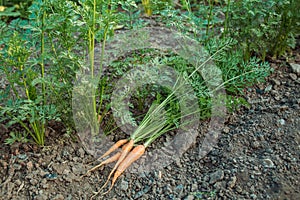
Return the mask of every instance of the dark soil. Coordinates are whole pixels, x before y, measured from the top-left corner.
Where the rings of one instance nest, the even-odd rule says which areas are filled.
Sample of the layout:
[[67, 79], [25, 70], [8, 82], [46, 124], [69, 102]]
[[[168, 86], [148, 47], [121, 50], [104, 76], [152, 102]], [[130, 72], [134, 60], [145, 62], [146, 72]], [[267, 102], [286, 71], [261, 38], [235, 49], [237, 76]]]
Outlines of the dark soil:
[[[251, 107], [230, 114], [217, 145], [205, 158], [199, 158], [200, 135], [205, 134], [207, 129], [204, 122], [200, 130], [197, 142], [179, 159], [172, 164], [160, 170], [139, 174], [123, 173], [110, 193], [103, 197], [99, 196], [95, 199], [185, 199], [189, 200], [196, 199], [300, 199], [300, 79], [300, 75], [295, 72], [284, 59], [271, 62], [275, 72], [268, 78], [267, 82], [247, 89], [245, 96]], [[97, 191], [105, 181], [110, 171], [111, 167], [101, 168], [85, 177], [79, 178], [94, 165], [87, 164], [97, 159], [86, 153], [78, 139], [60, 133], [59, 128], [49, 130], [46, 147], [39, 148], [31, 144], [24, 144], [4, 145], [3, 141], [8, 135], [4, 128], [0, 128], [1, 135], [0, 160], [0, 199], [51, 199], [55, 200], [72, 199], [88, 199], [93, 195], [93, 191]], [[300, 63], [300, 58], [298, 54], [293, 57], [293, 63]]]

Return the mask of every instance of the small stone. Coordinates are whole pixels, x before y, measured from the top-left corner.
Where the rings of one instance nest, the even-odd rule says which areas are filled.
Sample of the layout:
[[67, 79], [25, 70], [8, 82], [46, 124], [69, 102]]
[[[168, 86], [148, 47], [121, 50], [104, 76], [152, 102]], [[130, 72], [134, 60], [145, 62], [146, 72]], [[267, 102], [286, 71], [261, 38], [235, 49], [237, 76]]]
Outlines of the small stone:
[[284, 105], [280, 107], [280, 110], [284, 111], [289, 109], [290, 108], [286, 105]]
[[273, 98], [278, 101], [280, 100], [280, 96], [278, 95]]
[[26, 154], [18, 154], [17, 157], [22, 160], [27, 160], [27, 158], [28, 158]]
[[[182, 184], [180, 184], [176, 186], [175, 190], [177, 194], [181, 194], [184, 188]], [[172, 193], [172, 190], [171, 191]]]
[[237, 176], [233, 176], [232, 178], [231, 176], [231, 179], [228, 183], [228, 187], [231, 188], [233, 188], [235, 186], [237, 178], [235, 177]]
[[64, 175], [68, 175], [71, 171], [68, 169], [64, 169], [62, 173]]
[[121, 187], [120, 189], [124, 191], [126, 191], [128, 188], [128, 184], [129, 186], [128, 181], [122, 180]]
[[223, 132], [225, 133], [229, 133], [230, 132], [230, 128], [227, 126], [223, 128]]
[[57, 161], [61, 161], [61, 155], [59, 153], [56, 158]]
[[64, 200], [64, 196], [61, 194], [56, 195], [53, 199], [54, 200]]
[[285, 125], [285, 120], [284, 119], [280, 119], [279, 122], [280, 125]]
[[81, 174], [85, 172], [84, 166], [80, 163], [77, 164], [72, 167], [72, 172], [75, 174]]
[[175, 161], [176, 165], [180, 168], [182, 167], [182, 165], [180, 161], [180, 158], [176, 158]]
[[198, 188], [198, 184], [194, 183], [195, 184], [192, 184], [191, 190], [194, 191], [196, 191]]
[[282, 83], [280, 81], [276, 79], [273, 79], [271, 80], [274, 85], [280, 85]]
[[26, 165], [28, 170], [31, 171], [33, 169], [33, 165], [32, 161], [29, 161]]
[[23, 183], [18, 179], [15, 181], [15, 183], [18, 187], [19, 186]]
[[190, 195], [192, 194], [188, 195], [187, 198], [186, 196], [184, 200], [194, 200], [194, 195]]
[[296, 81], [297, 79], [297, 75], [293, 73], [290, 73], [289, 76], [292, 80]]
[[77, 177], [77, 176], [74, 175], [76, 174], [70, 173], [68, 175], [64, 177], [65, 180], [70, 183], [78, 178]]
[[213, 173], [210, 175], [210, 179], [209, 183], [212, 184], [216, 183], [218, 181], [223, 179], [224, 177], [224, 171], [220, 170], [217, 170], [217, 171]]
[[79, 155], [82, 159], [84, 157], [85, 153], [84, 149], [82, 148], [81, 147], [78, 151], [79, 153]]
[[48, 180], [53, 180], [57, 179], [57, 174], [53, 173], [54, 174], [47, 173], [47, 175], [46, 173], [44, 177]]
[[267, 158], [268, 159], [264, 159], [263, 162], [264, 167], [269, 168], [273, 168], [275, 166], [272, 160]]
[[253, 194], [251, 194], [250, 197], [252, 199], [257, 199], [257, 195]]
[[42, 178], [43, 177], [48, 173], [39, 168], [39, 174]]
[[243, 191], [241, 187], [240, 186], [236, 186], [236, 190], [239, 194], [240, 193]]
[[295, 63], [289, 63], [291, 67], [293, 72], [299, 75], [300, 75], [300, 65]]
[[14, 169], [17, 170], [19, 170], [23, 167], [21, 165], [17, 164], [13, 164]]
[[32, 185], [37, 185], [38, 183], [39, 182], [35, 179], [31, 179], [30, 182]]
[[42, 189], [41, 192], [37, 192], [39, 193], [38, 197], [37, 195], [35, 199], [38, 200], [47, 200], [48, 199], [47, 196], [48, 195], [42, 194]]
[[251, 144], [252, 148], [257, 149], [260, 145], [261, 144], [257, 141], [252, 142], [252, 146]]
[[80, 157], [76, 157], [76, 156], [71, 159], [76, 163], [78, 162], [79, 158]]

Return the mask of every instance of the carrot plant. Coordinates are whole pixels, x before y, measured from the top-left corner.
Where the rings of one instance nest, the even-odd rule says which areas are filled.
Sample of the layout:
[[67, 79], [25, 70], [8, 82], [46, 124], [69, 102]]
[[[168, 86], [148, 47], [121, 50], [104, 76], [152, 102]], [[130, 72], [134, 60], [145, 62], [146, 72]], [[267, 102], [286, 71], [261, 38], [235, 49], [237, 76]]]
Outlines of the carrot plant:
[[274, 0], [267, 1], [249, 0], [239, 1], [232, 4], [229, 12], [228, 35], [235, 38], [239, 41], [244, 51], [245, 59], [248, 60], [254, 54], [259, 55], [262, 60], [265, 60], [267, 55], [274, 56], [278, 56], [283, 54], [289, 49], [295, 47], [295, 38], [299, 33], [299, 22], [300, 16], [299, 12], [300, 4], [295, 0], [288, 1]]
[[[43, 145], [45, 132], [47, 128], [48, 121], [61, 119], [66, 127], [69, 129], [75, 128], [71, 119], [72, 113], [71, 107], [72, 89], [74, 81], [75, 72], [79, 70], [89, 73], [90, 76], [95, 79], [95, 84], [99, 83], [99, 75], [97, 77], [96, 68], [101, 75], [106, 39], [112, 35], [117, 19], [115, 10], [117, 6], [116, 1], [102, 1], [98, 0], [80, 1], [76, 3], [72, 1], [46, 0], [35, 0], [29, 8], [27, 19], [16, 19], [6, 24], [1, 21], [0, 35], [1, 53], [0, 58], [2, 62], [0, 68], [0, 73], [5, 75], [5, 81], [9, 83], [1, 94], [0, 98], [4, 102], [1, 106], [1, 114], [5, 116], [1, 120], [11, 120], [10, 125], [17, 123], [27, 127], [25, 128], [39, 145]], [[91, 96], [93, 104], [92, 116], [91, 120], [95, 120], [97, 126], [97, 119], [100, 115], [105, 87], [102, 87], [101, 91]], [[96, 42], [102, 42], [102, 52], [98, 59], [94, 54], [96, 46]], [[20, 101], [26, 101], [25, 105], [17, 110], [16, 105], [21, 105]], [[28, 114], [26, 108], [24, 107], [30, 107], [32, 111]], [[105, 79], [101, 79], [100, 84], [105, 85]], [[101, 60], [96, 65], [93, 60]], [[86, 57], [90, 59], [86, 63]], [[17, 101], [12, 103], [8, 101]], [[17, 113], [18, 110], [23, 113]], [[44, 112], [40, 111], [45, 108]]]

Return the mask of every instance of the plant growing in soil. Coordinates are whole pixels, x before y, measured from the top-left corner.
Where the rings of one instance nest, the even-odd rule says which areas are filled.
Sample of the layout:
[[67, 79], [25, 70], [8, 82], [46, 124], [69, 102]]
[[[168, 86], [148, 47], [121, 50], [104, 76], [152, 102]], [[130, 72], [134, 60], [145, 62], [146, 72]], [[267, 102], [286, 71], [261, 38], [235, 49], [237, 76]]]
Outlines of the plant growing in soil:
[[[81, 1], [77, 4], [71, 1], [64, 2], [60, 1], [38, 0], [33, 2], [28, 11], [29, 15], [29, 20], [16, 19], [7, 24], [2, 22], [0, 43], [2, 45], [0, 58], [3, 64], [0, 69], [0, 72], [4, 74], [9, 84], [1, 94], [1, 99], [8, 102], [1, 106], [1, 113], [4, 117], [0, 120], [9, 120], [9, 126], [15, 123], [20, 123], [30, 134], [36, 143], [43, 145], [47, 125], [50, 120], [57, 120], [61, 119], [66, 127], [74, 127], [71, 118], [72, 114], [70, 105], [71, 101], [73, 82], [75, 76], [75, 72], [79, 70], [89, 70], [91, 75], [94, 76], [94, 50], [96, 41], [102, 41], [102, 50], [104, 50], [106, 38], [113, 34], [113, 30], [116, 25], [117, 18], [115, 11], [117, 5], [115, 2], [89, 1]], [[102, 98], [105, 90], [104, 86], [99, 93], [93, 96], [94, 108], [94, 119], [97, 120], [97, 112], [99, 114], [102, 103]], [[104, 51], [100, 57], [100, 74], [102, 70], [102, 63]], [[89, 69], [85, 68], [87, 55], [89, 55]], [[105, 85], [105, 79], [102, 79], [100, 84]], [[99, 101], [98, 111], [96, 105]], [[98, 102], [95, 98], [101, 98]], [[31, 109], [30, 113], [27, 108]]]
[[[7, 116], [0, 120], [9, 120], [9, 126], [19, 122], [25, 130], [29, 132], [31, 136], [37, 144], [44, 145], [44, 140], [47, 121], [55, 119], [59, 119], [54, 106], [55, 105], [47, 104], [46, 100], [47, 96], [46, 91], [45, 75], [44, 52], [44, 40], [43, 31], [41, 31], [40, 38], [41, 45], [40, 46], [41, 57], [39, 59], [33, 59], [30, 57], [33, 52], [30, 48], [29, 41], [24, 40], [18, 32], [14, 31], [9, 33], [12, 35], [0, 56], [0, 60], [5, 65], [1, 67], [1, 71], [5, 74], [8, 82], [13, 91], [13, 97], [16, 101], [8, 100], [5, 105], [0, 107], [2, 116]], [[44, 29], [42, 24], [41, 24], [40, 30]], [[28, 120], [29, 125], [23, 120]], [[41, 87], [37, 88], [38, 83]], [[23, 91], [19, 91], [21, 87]]]
[[6, 141], [3, 143], [10, 145], [16, 142], [20, 142], [24, 143], [29, 142], [29, 141], [28, 137], [27, 139], [28, 133], [12, 132], [10, 132], [10, 137], [4, 140]]
[[[112, 36], [120, 21], [126, 21], [133, 27], [135, 18], [138, 13], [137, 5], [131, 1], [122, 2], [93, 0], [80, 1], [74, 2], [70, 1], [62, 2], [58, 0], [36, 0], [29, 9], [29, 20], [13, 20], [8, 24], [1, 22], [1, 61], [6, 64], [0, 71], [4, 73], [9, 84], [1, 93], [1, 97], [6, 103], [2, 105], [1, 110], [6, 119], [12, 121], [9, 125], [17, 122], [27, 126], [26, 130], [36, 133], [42, 138], [49, 120], [62, 120], [65, 126], [74, 127], [72, 120], [71, 103], [73, 81], [76, 71], [80, 70], [88, 74], [95, 79], [95, 86], [100, 88], [91, 97], [93, 104], [92, 117], [88, 120], [97, 121], [97, 127], [93, 127], [95, 132], [110, 108], [108, 101], [110, 94], [106, 93], [108, 79], [102, 75], [103, 59], [107, 39]], [[198, 6], [188, 1], [182, 1], [183, 8], [187, 10], [187, 13], [183, 13], [171, 7], [169, 3], [153, 1], [152, 6], [164, 5], [155, 10], [163, 16], [169, 25], [177, 25], [182, 32], [187, 34], [191, 31], [196, 40], [205, 41], [206, 49], [212, 54], [224, 43], [230, 39], [227, 34], [230, 30], [231, 19], [229, 11], [233, 9], [230, 0], [225, 5], [226, 16], [224, 24], [224, 31], [220, 40], [220, 34], [214, 39], [212, 32], [213, 28], [221, 28], [220, 21], [216, 15], [220, 10], [218, 3], [211, 1], [204, 7], [209, 9], [197, 10]], [[261, 80], [270, 72], [267, 64], [253, 58], [246, 62], [242, 59], [245, 55], [233, 44], [230, 50], [222, 52], [215, 57], [218, 67], [222, 70], [226, 88], [232, 97], [241, 93], [244, 87]], [[209, 117], [210, 104], [209, 95], [201, 77], [198, 73], [187, 79], [193, 87], [201, 105], [201, 118]], [[181, 58], [175, 55], [165, 55], [161, 60], [162, 64], [170, 65], [183, 75], [191, 73], [191, 66]], [[143, 98], [153, 93], [156, 89], [144, 88], [140, 93], [134, 97], [140, 110], [144, 102]], [[99, 63], [95, 66], [95, 43], [100, 41], [102, 50]], [[148, 56], [136, 55], [139, 59], [146, 58], [137, 62], [147, 63], [153, 58]], [[126, 70], [122, 60], [118, 70], [120, 77]], [[207, 19], [201, 21], [199, 14], [206, 12]], [[233, 108], [246, 101], [233, 101]], [[99, 77], [94, 76], [96, 66], [99, 67]], [[117, 13], [121, 6], [126, 12]], [[27, 113], [28, 107], [35, 112]], [[44, 140], [37, 139], [41, 145]], [[18, 108], [22, 103], [27, 106]], [[85, 61], [88, 54], [88, 66]], [[21, 114], [16, 111], [24, 109]], [[127, 20], [126, 13], [130, 16]], [[185, 26], [183, 21], [190, 26]], [[7, 101], [11, 97], [11, 102]]]
[[230, 35], [239, 41], [243, 49], [246, 60], [250, 59], [251, 55], [255, 53], [260, 56], [263, 61], [267, 55], [276, 56], [280, 56], [290, 48], [295, 47], [295, 36], [299, 35], [299, 24], [300, 16], [299, 12], [300, 6], [296, 0], [288, 1], [272, 0], [270, 1], [247, 0], [243, 1], [238, 1], [231, 5], [229, 16], [228, 30]]
[[[123, 145], [121, 152], [118, 152], [106, 160], [105, 160], [98, 165], [89, 170], [88, 172], [92, 172], [101, 166], [115, 161], [117, 162], [109, 175], [107, 180], [97, 193], [95, 192], [94, 196], [98, 195], [107, 184], [111, 176], [114, 175], [110, 188], [102, 194], [105, 194], [110, 191], [118, 177], [135, 161], [143, 155], [147, 147], [157, 139], [172, 130], [186, 126], [191, 123], [196, 119], [192, 117], [188, 124], [182, 124], [181, 118], [194, 115], [200, 115], [203, 119], [203, 108], [195, 109], [199, 105], [193, 105], [189, 108], [185, 108], [185, 114], [183, 117], [180, 112], [181, 107], [178, 103], [175, 94], [182, 88], [187, 88], [185, 84], [196, 84], [198, 81], [204, 84], [204, 80], [197, 79], [193, 78], [201, 66], [195, 69], [189, 68], [178, 68], [187, 74], [187, 70], [189, 75], [186, 75], [184, 81], [178, 79], [171, 92], [163, 98], [159, 95], [156, 96], [157, 100], [153, 101], [149, 109], [144, 117], [130, 137], [119, 141], [108, 150], [100, 159], [102, 159]], [[236, 82], [237, 84], [239, 79], [246, 80], [248, 75], [254, 80], [257, 78], [262, 77], [266, 74], [261, 74], [260, 70], [264, 71], [267, 67], [260, 69], [262, 67], [255, 67], [252, 62], [248, 64], [253, 66], [252, 70], [246, 69], [238, 74], [229, 75], [230, 78], [226, 77], [225, 82], [215, 88], [212, 92], [216, 91], [225, 86], [226, 86], [230, 89], [229, 84]], [[220, 63], [225, 60], [226, 50], [228, 50], [228, 43], [219, 44], [219, 48], [218, 50], [216, 44], [211, 46], [211, 52], [215, 51], [212, 56]], [[189, 97], [188, 92], [181, 96], [184, 99]], [[208, 91], [202, 91], [201, 94], [208, 93]], [[234, 104], [239, 104], [243, 101], [239, 102], [235, 101]], [[181, 65], [177, 65], [176, 67], [183, 66], [181, 60]], [[209, 107], [208, 103], [206, 102], [205, 106]], [[179, 63], [179, 58], [175, 63]], [[134, 144], [138, 145], [134, 148], [133, 148]]]

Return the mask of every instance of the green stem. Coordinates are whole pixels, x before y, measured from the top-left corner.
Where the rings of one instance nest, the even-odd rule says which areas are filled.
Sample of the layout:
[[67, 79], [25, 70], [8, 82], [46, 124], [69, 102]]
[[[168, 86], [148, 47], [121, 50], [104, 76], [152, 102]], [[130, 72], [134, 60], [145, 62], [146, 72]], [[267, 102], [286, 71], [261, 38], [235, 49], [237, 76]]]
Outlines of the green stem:
[[206, 30], [206, 42], [208, 40], [209, 36], [209, 32], [210, 24], [212, 16], [212, 12], [213, 8], [212, 0], [209, 0], [209, 5], [210, 7], [209, 12], [207, 25]]
[[184, 7], [185, 6], [190, 16], [191, 16], [192, 13], [190, 4], [189, 0], [184, 0], [184, 5], [185, 3]]
[[250, 73], [254, 72], [254, 70], [250, 70], [252, 71], [249, 71], [234, 77], [224, 82], [217, 87], [213, 90], [210, 92], [214, 92], [218, 90], [226, 84], [230, 82], [243, 76]]
[[228, 31], [229, 21], [229, 17], [230, 5], [231, 1], [229, 0], [227, 0], [227, 4], [225, 16], [224, 30], [223, 34], [223, 38], [227, 35]]
[[[41, 41], [41, 76], [43, 80], [44, 80], [45, 77], [45, 65], [44, 61], [45, 57], [45, 40], [44, 33], [45, 35], [44, 27], [45, 25], [46, 11], [43, 11], [42, 20], [42, 24]], [[42, 83], [43, 104], [45, 105], [46, 103], [46, 90], [45, 81], [44, 81]]]

